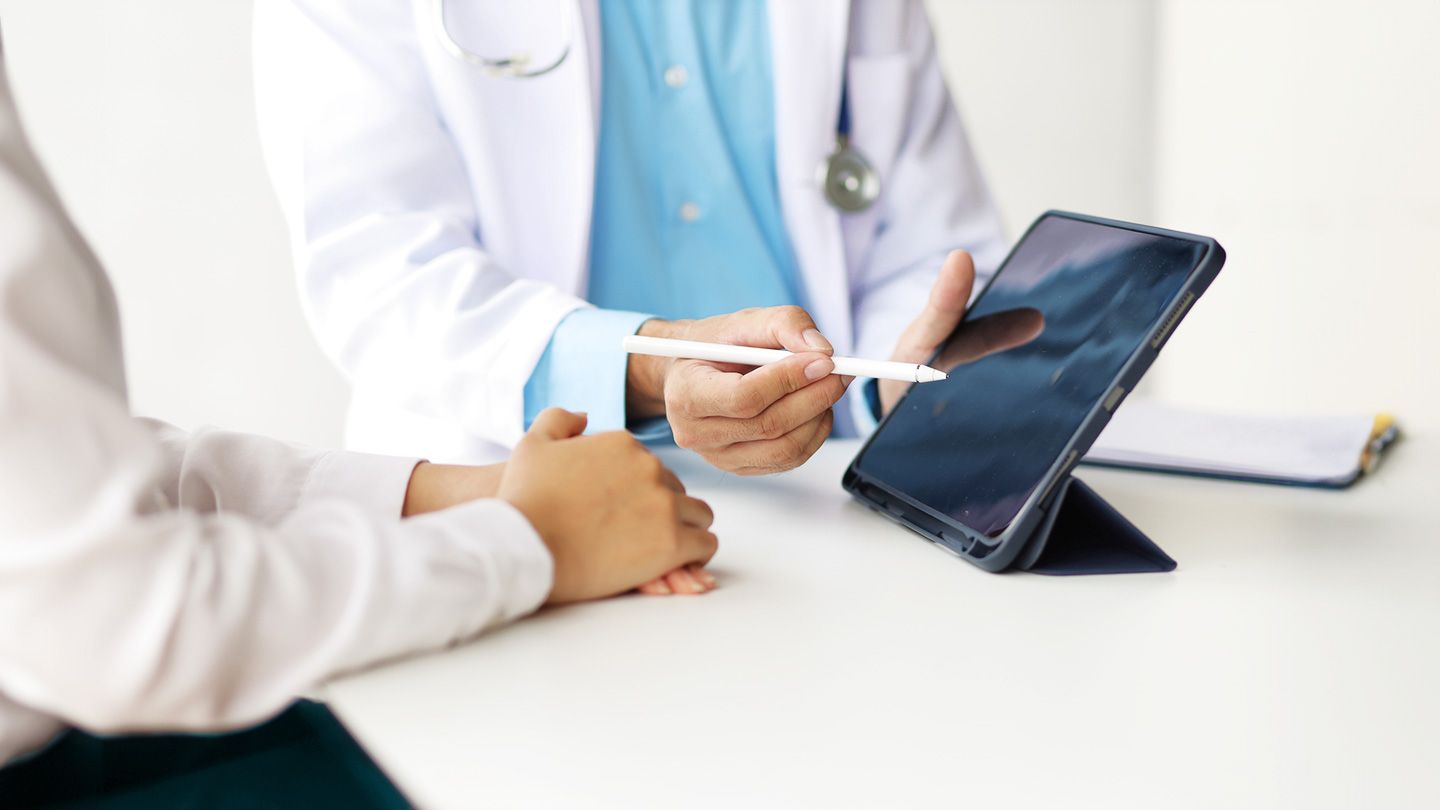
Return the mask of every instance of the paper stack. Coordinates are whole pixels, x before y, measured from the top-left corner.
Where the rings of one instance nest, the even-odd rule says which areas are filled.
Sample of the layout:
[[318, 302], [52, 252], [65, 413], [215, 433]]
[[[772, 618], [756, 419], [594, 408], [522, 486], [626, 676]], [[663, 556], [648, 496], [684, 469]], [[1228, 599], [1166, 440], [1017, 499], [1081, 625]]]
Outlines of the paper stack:
[[1363, 473], [1374, 470], [1384, 449], [1399, 435], [1390, 416], [1256, 417], [1208, 413], [1143, 400], [1128, 402], [1121, 406], [1083, 461], [1099, 465], [1284, 484], [1342, 488], [1354, 483]]

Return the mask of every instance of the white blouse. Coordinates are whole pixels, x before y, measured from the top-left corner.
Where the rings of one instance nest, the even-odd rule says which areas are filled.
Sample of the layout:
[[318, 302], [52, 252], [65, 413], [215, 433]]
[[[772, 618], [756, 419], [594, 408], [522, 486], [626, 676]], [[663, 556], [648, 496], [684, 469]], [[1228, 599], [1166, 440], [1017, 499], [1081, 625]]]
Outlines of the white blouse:
[[260, 722], [333, 674], [464, 639], [538, 608], [552, 585], [552, 559], [527, 521], [508, 504], [490, 499], [402, 522], [399, 516], [414, 460], [307, 448], [214, 429], [191, 434], [131, 416], [127, 402], [117, 311], [107, 278], [66, 215], [20, 131], [0, 48], [0, 764], [42, 745], [68, 724], [104, 732], [226, 729]]

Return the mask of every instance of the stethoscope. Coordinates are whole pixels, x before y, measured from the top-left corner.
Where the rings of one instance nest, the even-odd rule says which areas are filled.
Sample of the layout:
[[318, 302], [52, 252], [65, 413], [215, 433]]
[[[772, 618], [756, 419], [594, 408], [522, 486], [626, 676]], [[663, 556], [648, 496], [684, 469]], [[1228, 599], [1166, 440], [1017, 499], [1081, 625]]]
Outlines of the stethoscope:
[[[836, 129], [836, 146], [817, 169], [817, 179], [829, 204], [841, 211], [852, 213], [864, 211], [874, 204], [881, 191], [880, 177], [866, 158], [851, 142], [851, 119], [847, 78], [842, 87], [840, 108]], [[480, 70], [490, 77], [505, 79], [528, 79], [542, 76], [556, 70], [570, 55], [576, 21], [574, 9], [568, 2], [562, 15], [561, 32], [564, 49], [548, 64], [532, 65], [531, 55], [521, 51], [502, 58], [488, 57], [472, 52], [459, 43], [450, 32], [446, 12], [449, 0], [433, 0], [434, 24], [440, 44], [449, 55]]]

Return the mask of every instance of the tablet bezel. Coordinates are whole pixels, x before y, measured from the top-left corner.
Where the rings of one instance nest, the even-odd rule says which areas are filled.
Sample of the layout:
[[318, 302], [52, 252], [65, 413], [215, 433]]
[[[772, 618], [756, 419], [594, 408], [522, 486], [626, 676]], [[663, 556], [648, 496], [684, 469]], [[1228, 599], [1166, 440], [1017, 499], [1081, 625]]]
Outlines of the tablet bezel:
[[1217, 241], [1210, 237], [1052, 209], [1038, 217], [1025, 231], [972, 305], [977, 304], [1039, 223], [1054, 217], [1187, 241], [1205, 246], [1205, 251], [1183, 285], [1167, 301], [1156, 320], [1074, 433], [1058, 450], [1045, 475], [1024, 502], [1010, 526], [996, 538], [989, 537], [921, 503], [859, 468], [867, 450], [895, 414], [900, 412], [904, 396], [880, 422], [845, 471], [841, 484], [859, 501], [942, 548], [988, 571], [1000, 571], [1020, 559], [1022, 563], [1033, 562], [1041, 548], [1025, 548], [1061, 483], [1094, 442], [1122, 401], [1141, 379], [1171, 335], [1223, 266], [1226, 254]]

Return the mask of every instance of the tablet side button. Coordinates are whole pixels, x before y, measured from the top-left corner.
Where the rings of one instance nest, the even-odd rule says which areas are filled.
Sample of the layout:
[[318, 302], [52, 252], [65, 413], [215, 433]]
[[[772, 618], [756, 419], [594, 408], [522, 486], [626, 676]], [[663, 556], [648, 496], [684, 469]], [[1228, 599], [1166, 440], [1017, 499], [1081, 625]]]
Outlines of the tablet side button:
[[1104, 409], [1108, 412], [1113, 412], [1115, 408], [1126, 393], [1126, 389], [1122, 386], [1116, 386], [1106, 398], [1103, 404]]

